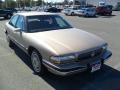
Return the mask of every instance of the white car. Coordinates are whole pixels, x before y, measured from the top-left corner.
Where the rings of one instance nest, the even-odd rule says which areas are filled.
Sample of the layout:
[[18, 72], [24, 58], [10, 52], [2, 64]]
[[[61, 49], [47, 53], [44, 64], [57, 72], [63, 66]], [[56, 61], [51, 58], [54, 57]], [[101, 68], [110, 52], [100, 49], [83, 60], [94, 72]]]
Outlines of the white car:
[[65, 15], [71, 15], [71, 16], [75, 15], [75, 12], [79, 9], [74, 7], [70, 7], [68, 8], [63, 11]]
[[96, 16], [96, 9], [94, 8], [83, 8], [78, 10], [77, 11], [76, 9], [75, 14], [81, 16], [87, 16], [85, 17], [92, 16]]

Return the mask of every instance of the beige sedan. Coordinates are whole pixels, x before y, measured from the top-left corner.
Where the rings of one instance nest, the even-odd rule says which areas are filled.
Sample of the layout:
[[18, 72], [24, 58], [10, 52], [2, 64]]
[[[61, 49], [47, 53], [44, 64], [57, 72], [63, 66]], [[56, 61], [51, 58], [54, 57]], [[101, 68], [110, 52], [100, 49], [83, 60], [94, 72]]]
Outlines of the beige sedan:
[[11, 47], [15, 44], [30, 56], [34, 72], [37, 74], [43, 75], [46, 70], [48, 70], [53, 73], [58, 75], [62, 75], [63, 76], [77, 73], [85, 71], [89, 71], [94, 72], [100, 69], [105, 61], [106, 60], [113, 54], [107, 49], [108, 45], [104, 40], [98, 37], [97, 36], [87, 32], [73, 27], [66, 21], [60, 16], [58, 14], [54, 14], [42, 12], [28, 12], [26, 13], [18, 13], [12, 17], [5, 27], [5, 31], [6, 37], [8, 42]]

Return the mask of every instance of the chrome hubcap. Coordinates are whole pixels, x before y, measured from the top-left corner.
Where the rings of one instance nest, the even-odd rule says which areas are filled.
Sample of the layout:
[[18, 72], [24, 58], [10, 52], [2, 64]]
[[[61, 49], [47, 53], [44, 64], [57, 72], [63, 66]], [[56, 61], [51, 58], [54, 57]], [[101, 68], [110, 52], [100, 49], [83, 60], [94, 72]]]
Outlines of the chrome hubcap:
[[9, 18], [12, 16], [8, 15], [8, 19]]
[[39, 57], [36, 52], [33, 52], [31, 56], [31, 62], [32, 60], [33, 69], [36, 71], [34, 72], [38, 72], [38, 74], [41, 70], [41, 66]]

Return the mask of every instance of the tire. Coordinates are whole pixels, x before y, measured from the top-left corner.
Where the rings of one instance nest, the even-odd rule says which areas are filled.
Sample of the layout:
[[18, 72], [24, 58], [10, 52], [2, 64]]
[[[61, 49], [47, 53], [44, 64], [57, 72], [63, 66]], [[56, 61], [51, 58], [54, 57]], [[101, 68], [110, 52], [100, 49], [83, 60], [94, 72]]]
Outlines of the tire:
[[93, 15], [93, 17], [98, 17], [95, 15]]
[[71, 16], [74, 16], [74, 12], [73, 13], [72, 11]]
[[86, 13], [85, 17], [89, 17], [89, 15], [90, 14]]
[[67, 16], [68, 16], [68, 14], [64, 14]]
[[10, 19], [12, 15], [11, 14], [7, 14], [5, 17], [5, 19]]
[[10, 39], [7, 33], [6, 35], [6, 39], [8, 43], [9, 47], [14, 47], [14, 44]]
[[42, 63], [42, 58], [40, 54], [37, 50], [34, 49], [31, 54], [30, 56], [33, 69], [34, 73], [38, 75], [44, 75], [44, 74], [46, 70]]
[[109, 13], [109, 16], [112, 16], [112, 13]]

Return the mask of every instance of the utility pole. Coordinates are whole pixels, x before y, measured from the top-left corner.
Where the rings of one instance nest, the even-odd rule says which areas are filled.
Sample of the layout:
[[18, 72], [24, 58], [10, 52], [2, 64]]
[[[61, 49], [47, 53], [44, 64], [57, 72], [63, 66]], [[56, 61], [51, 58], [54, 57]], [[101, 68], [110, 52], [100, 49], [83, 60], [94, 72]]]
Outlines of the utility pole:
[[30, 0], [30, 6], [31, 8], [33, 4], [33, 0]]
[[73, 8], [75, 5], [75, 0], [73, 0]]
[[44, 0], [42, 0], [42, 7], [44, 11]]
[[25, 0], [23, 0], [24, 6], [24, 10], [25, 8], [26, 4], [25, 6]]
[[16, 0], [17, 8], [19, 8], [19, 0]]
[[4, 8], [2, 7], [3, 5], [2, 4], [2, 0], [0, 0], [0, 8]]
[[7, 9], [8, 5], [8, 0], [5, 0], [5, 6]]

